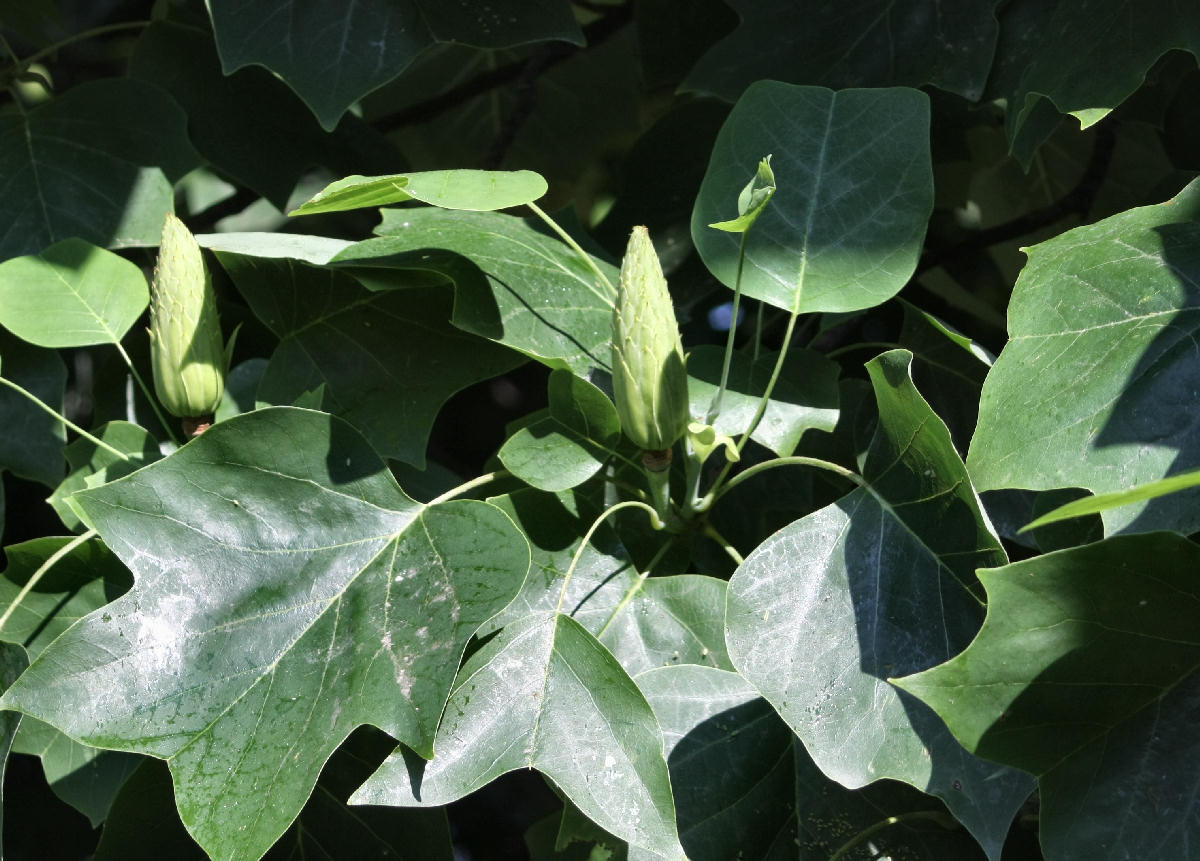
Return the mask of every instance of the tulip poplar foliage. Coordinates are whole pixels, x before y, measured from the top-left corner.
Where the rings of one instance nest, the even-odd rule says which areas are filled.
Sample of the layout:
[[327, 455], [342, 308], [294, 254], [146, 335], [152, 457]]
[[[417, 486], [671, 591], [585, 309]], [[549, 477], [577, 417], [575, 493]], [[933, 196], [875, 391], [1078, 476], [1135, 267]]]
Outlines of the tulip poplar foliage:
[[0, 19], [0, 474], [0, 762], [7, 763], [2, 848], [11, 857], [650, 860], [1200, 858], [1195, 712], [1200, 698], [1200, 352], [1200, 8], [1106, 0], [1074, 5], [970, 0], [931, 13], [926, 2], [868, 0], [852, 15], [815, 1], [436, 4], [395, 0], [340, 4], [136, 3], [69, 14], [45, 0]]

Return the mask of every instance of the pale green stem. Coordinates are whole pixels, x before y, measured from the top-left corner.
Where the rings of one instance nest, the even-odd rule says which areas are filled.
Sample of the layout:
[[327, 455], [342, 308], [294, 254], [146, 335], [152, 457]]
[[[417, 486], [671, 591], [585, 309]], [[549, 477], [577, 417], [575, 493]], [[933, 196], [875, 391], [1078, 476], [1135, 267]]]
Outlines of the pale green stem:
[[721, 404], [727, 384], [737, 329], [738, 317], [740, 305], [742, 281], [747, 233], [743, 231], [740, 236], [738, 265], [736, 276], [732, 312], [723, 362], [722, 372], [718, 389], [711, 403], [705, 420], [706, 424], [712, 425], [720, 413]]
[[744, 558], [730, 542], [714, 527], [709, 523], [704, 523], [704, 533], [712, 540], [720, 545], [735, 563], [738, 567], [744, 563]]
[[909, 821], [922, 820], [929, 820], [947, 827], [949, 817], [944, 812], [933, 810], [926, 811], [916, 811], [889, 817], [868, 827], [854, 836], [829, 857], [829, 861], [837, 861], [847, 856], [850, 851], [874, 834], [888, 827]]
[[564, 242], [568, 244], [595, 274], [602, 284], [606, 285], [610, 293], [609, 300], [616, 295], [616, 289], [599, 268], [592, 257], [559, 225], [533, 202], [525, 204], [548, 225]]
[[35, 571], [0, 617], [0, 632], [2, 632], [5, 626], [16, 609], [30, 592], [34, 589], [40, 580], [58, 561], [71, 552], [77, 547], [99, 534], [93, 528], [76, 537], [53, 554]]
[[0, 377], [0, 383], [16, 391], [60, 421], [66, 426], [85, 439], [126, 461], [130, 460], [129, 456], [78, 426], [43, 402], [33, 394], [7, 378]]
[[129, 355], [119, 341], [114, 343], [116, 348], [129, 369], [134, 379], [146, 398], [159, 422], [173, 443], [179, 446], [179, 442], [168, 421], [158, 406], [157, 400], [136, 369]]
[[660, 519], [665, 522], [669, 520], [671, 511], [670, 494], [670, 468], [655, 472], [647, 468], [642, 469], [645, 474], [650, 492], [650, 497], [657, 514]]
[[891, 342], [883, 342], [872, 341], [868, 342], [861, 342], [840, 347], [830, 351], [825, 356], [831, 359], [837, 356], [850, 352], [863, 349], [871, 349], [880, 348], [888, 350], [902, 347], [903, 345]]
[[[779, 353], [766, 387], [751, 422], [737, 442], [736, 449], [740, 455], [765, 413], [771, 395], [781, 373], [799, 314], [797, 309], [790, 316]], [[697, 511], [705, 511], [719, 493], [735, 461], [729, 460], [725, 464], [714, 483], [712, 488], [701, 503], [695, 507]]]
[[147, 20], [124, 22], [106, 25], [83, 31], [40, 50], [19, 63], [26, 66], [38, 61], [75, 42], [82, 41], [112, 32], [135, 29], [143, 29], [153, 23]]
[[624, 596], [602, 627], [596, 634], [597, 639], [602, 636], [621, 612], [634, 598], [655, 566], [659, 563], [668, 550], [674, 544], [674, 537], [663, 545], [654, 555], [645, 569]]
[[481, 475], [449, 490], [429, 501], [426, 506], [432, 506], [449, 500], [459, 496], [473, 489], [487, 484], [495, 480], [512, 476], [508, 470], [501, 469]]
[[759, 300], [758, 304], [756, 318], [756, 328], [753, 349], [752, 361], [756, 362], [759, 356], [762, 339], [762, 334], [764, 325], [765, 307], [765, 303]]
[[651, 526], [658, 531], [664, 527], [664, 523], [652, 507], [642, 502], [630, 500], [613, 505], [599, 515], [585, 534], [579, 547], [575, 553], [565, 575], [556, 608], [556, 612], [561, 612], [569, 584], [585, 549], [601, 523], [615, 512], [624, 508], [639, 507], [648, 511], [651, 517]]
[[858, 474], [835, 463], [816, 458], [801, 456], [790, 456], [777, 458], [757, 464], [740, 473], [732, 478], [713, 494], [714, 502], [743, 482], [765, 471], [776, 467], [794, 465], [812, 466], [833, 472], [860, 485], [864, 483], [863, 479]]

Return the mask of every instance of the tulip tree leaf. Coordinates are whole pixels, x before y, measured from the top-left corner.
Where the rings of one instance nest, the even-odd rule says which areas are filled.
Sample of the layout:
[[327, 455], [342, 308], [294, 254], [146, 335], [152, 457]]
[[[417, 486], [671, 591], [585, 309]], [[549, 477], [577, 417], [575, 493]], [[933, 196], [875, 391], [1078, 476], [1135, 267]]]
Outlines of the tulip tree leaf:
[[0, 117], [0, 175], [6, 178], [0, 203], [0, 241], [0, 259], [37, 252], [51, 244], [72, 237], [108, 247], [157, 244], [165, 214], [173, 209], [171, 184], [200, 161], [187, 138], [187, 117], [165, 92], [147, 83], [122, 77], [84, 83], [23, 114], [11, 111]]
[[[977, 845], [933, 799], [903, 784], [884, 780], [856, 792], [846, 789], [822, 774], [788, 727], [745, 680], [734, 673], [708, 667], [683, 665], [654, 669], [635, 678], [650, 703], [663, 730], [676, 804], [681, 840], [691, 861], [724, 861], [734, 858], [756, 861], [785, 858], [813, 861], [828, 859], [862, 832], [892, 816], [902, 816], [906, 823], [872, 833], [870, 857], [938, 861], [983, 857]], [[633, 849], [629, 861], [649, 861], [646, 854]], [[867, 858], [867, 846], [862, 853], [843, 857]]]
[[351, 803], [404, 806], [443, 804], [471, 793], [502, 774], [520, 768], [535, 768], [548, 777], [591, 820], [617, 837], [670, 858], [680, 858], [671, 789], [658, 722], [638, 688], [604, 646], [569, 616], [543, 613], [509, 625], [464, 663], [434, 742], [437, 755], [422, 768], [398, 750], [351, 798]]
[[1013, 816], [1031, 789], [1027, 776], [975, 759], [958, 744], [933, 711], [889, 685], [886, 679], [942, 663], [967, 644], [978, 628], [983, 613], [974, 573], [976, 567], [1003, 564], [1006, 556], [984, 515], [947, 431], [911, 383], [911, 354], [897, 349], [867, 364], [879, 408], [879, 422], [863, 466], [864, 487], [774, 533], [747, 558], [730, 581], [725, 632], [730, 656], [737, 670], [760, 691], [795, 731], [825, 775], [852, 789], [888, 776], [941, 798], [993, 860], [998, 857]]
[[441, 273], [455, 282], [456, 298], [452, 322], [461, 329], [503, 343], [553, 367], [567, 367], [582, 377], [594, 368], [608, 369], [611, 357], [611, 321], [618, 269], [594, 257], [592, 261], [610, 283], [606, 284], [564, 243], [543, 233], [524, 220], [499, 213], [452, 212], [433, 208], [411, 210], [385, 210], [378, 231], [383, 237], [362, 242], [336, 256], [335, 263], [359, 266], [388, 266]]
[[548, 385], [549, 407], [546, 415], [522, 428], [506, 441], [499, 453], [500, 460], [513, 474], [537, 488], [549, 491], [565, 490], [583, 483], [595, 475], [615, 452], [620, 441], [620, 422], [613, 402], [595, 386], [564, 369], [555, 369], [551, 373]]
[[313, 790], [321, 765], [355, 727], [369, 722], [426, 755], [468, 637], [516, 595], [529, 565], [528, 545], [507, 516], [486, 502], [458, 501], [425, 508], [407, 498], [363, 437], [336, 417], [294, 408], [267, 408], [218, 423], [174, 454], [116, 482], [76, 495], [104, 540], [135, 574], [131, 591], [79, 621], [44, 650], [0, 704], [33, 715], [85, 744], [148, 754], [169, 761], [181, 818], [197, 842], [215, 857], [259, 857], [287, 828]]
[[[1147, 5], [1131, 0], [1089, 0], [1086, 8], [1041, 3], [1036, 0], [1022, 0], [1005, 8], [996, 66], [989, 87], [989, 95], [1007, 100], [1006, 128], [1011, 148], [1028, 171], [1034, 152], [1048, 132], [1043, 116], [1055, 110], [1073, 115], [1085, 129], [1099, 121], [1136, 91], [1156, 60], [1171, 49], [1187, 50], [1200, 60], [1200, 11], [1186, 0]], [[1122, 27], [1112, 27], [1114, 21], [1124, 22]]]
[[[1134, 209], [1068, 232], [1028, 249], [1029, 261], [1017, 281], [1009, 308], [1010, 338], [984, 384], [977, 427], [967, 462], [979, 489], [1081, 487], [1098, 494], [1116, 492], [1200, 467], [1200, 416], [1194, 408], [1200, 377], [1194, 344], [1200, 321], [1200, 187], [1195, 181], [1167, 203]], [[1200, 488], [1102, 512], [1106, 531], [1171, 529], [1188, 534], [1200, 528]]]
[[[22, 394], [0, 383], [0, 426], [5, 430], [0, 435], [0, 468], [7, 468], [17, 475], [39, 482], [53, 488], [61, 481], [63, 474], [63, 446], [66, 434], [61, 422]], [[67, 377], [66, 368], [59, 354], [51, 350], [34, 347], [0, 328], [0, 376], [18, 385], [44, 403], [62, 413]]]
[[[810, 350], [791, 350], [763, 415], [751, 438], [781, 456], [789, 456], [793, 454], [804, 432], [810, 428], [830, 432], [837, 426], [839, 365]], [[778, 357], [773, 353], [764, 353], [756, 361], [737, 351], [732, 357], [729, 379], [721, 404], [721, 411], [714, 426], [718, 433], [739, 436], [749, 427]], [[705, 415], [720, 384], [724, 349], [703, 344], [691, 350], [688, 357], [689, 395], [693, 415]]]
[[961, 0], [947, 7], [921, 0], [859, 0], [851, 7], [812, 0], [729, 0], [741, 19], [740, 26], [710, 49], [693, 68], [683, 85], [686, 90], [709, 93], [733, 102], [750, 83], [766, 79], [839, 88], [932, 85], [974, 101], [980, 98], [991, 67], [999, 29], [993, 12], [998, 0]]
[[1155, 533], [1115, 537], [981, 573], [989, 598], [987, 617], [977, 637], [964, 652], [943, 664], [897, 682], [934, 708], [969, 750], [1038, 775], [1041, 803], [1041, 844], [1048, 858], [1079, 859], [1098, 857], [1183, 858], [1190, 854], [1200, 831], [1190, 812], [1200, 786], [1194, 724], [1200, 701], [1200, 643], [1195, 622], [1200, 610], [1200, 548], [1177, 534]]
[[216, 254], [257, 316], [281, 339], [259, 384], [256, 397], [270, 403], [289, 404], [324, 384], [322, 408], [347, 420], [364, 434], [380, 454], [423, 467], [429, 431], [442, 404], [459, 389], [512, 369], [522, 361], [517, 354], [459, 331], [449, 324], [452, 293], [420, 273], [388, 272], [392, 289], [372, 291], [346, 273], [291, 260], [220, 252]]
[[[706, 266], [730, 288], [737, 282], [742, 235], [715, 230], [707, 225], [734, 217], [740, 190], [764, 152], [774, 152], [772, 167], [779, 186], [768, 206], [745, 236], [745, 258], [741, 281], [744, 294], [792, 312], [852, 311], [876, 306], [897, 293], [914, 272], [933, 204], [933, 182], [929, 143], [930, 111], [928, 98], [918, 91], [902, 88], [833, 91], [824, 88], [760, 81], [746, 90], [721, 128], [692, 214], [691, 235]], [[789, 145], [779, 152], [778, 141], [787, 140]]]
[[[0, 644], [0, 688], [7, 689], [21, 674], [28, 667], [28, 658], [24, 649], [17, 645], [5, 642]], [[2, 802], [5, 773], [12, 744], [22, 719], [21, 714], [11, 711], [0, 712], [0, 802]], [[3, 831], [3, 804], [0, 803], [0, 831]]]
[[19, 337], [38, 346], [56, 348], [118, 343], [149, 305], [149, 288], [139, 266], [117, 255], [79, 239], [65, 239], [38, 253], [0, 262], [0, 323]]
[[335, 175], [395, 171], [400, 154], [383, 134], [358, 117], [347, 114], [331, 133], [323, 129], [306, 104], [280, 79], [261, 67], [244, 68], [225, 76], [211, 30], [157, 19], [139, 36], [129, 63], [129, 74], [166, 90], [188, 115], [190, 140], [217, 171], [268, 199], [278, 210], [284, 210], [299, 179], [317, 163]]
[[445, 170], [371, 177], [351, 176], [334, 182], [289, 214], [295, 216], [381, 206], [413, 200], [452, 210], [483, 211], [497, 210], [529, 203], [543, 196], [547, 190], [547, 183], [537, 172], [525, 171]]
[[224, 70], [228, 75], [245, 65], [261, 64], [282, 77], [310, 107], [326, 129], [331, 131], [351, 104], [399, 75], [424, 50], [437, 42], [457, 42], [489, 48], [501, 48], [554, 39], [583, 44], [582, 35], [569, 5], [561, 0], [544, 0], [520, 6], [520, 14], [509, 14], [507, 5], [496, 7], [442, 3], [435, 0], [363, 0], [349, 9], [301, 0], [273, 0], [248, 6], [235, 0], [212, 0], [209, 6]]

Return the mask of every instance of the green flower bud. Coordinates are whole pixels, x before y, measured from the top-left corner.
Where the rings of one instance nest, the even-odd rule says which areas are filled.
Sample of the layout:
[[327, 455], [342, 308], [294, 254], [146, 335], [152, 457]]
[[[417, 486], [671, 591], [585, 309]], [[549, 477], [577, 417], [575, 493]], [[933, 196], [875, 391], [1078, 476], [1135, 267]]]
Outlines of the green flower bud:
[[167, 214], [151, 289], [150, 322], [151, 362], [156, 393], [163, 407], [173, 415], [187, 419], [211, 416], [221, 399], [228, 365], [228, 357], [222, 337], [210, 277], [197, 242], [185, 225], [172, 214]]
[[684, 433], [690, 420], [686, 371], [680, 335], [665, 277], [646, 228], [635, 226], [622, 262], [618, 292], [613, 315], [612, 365], [614, 398], [624, 433], [635, 444], [647, 452], [669, 449]]

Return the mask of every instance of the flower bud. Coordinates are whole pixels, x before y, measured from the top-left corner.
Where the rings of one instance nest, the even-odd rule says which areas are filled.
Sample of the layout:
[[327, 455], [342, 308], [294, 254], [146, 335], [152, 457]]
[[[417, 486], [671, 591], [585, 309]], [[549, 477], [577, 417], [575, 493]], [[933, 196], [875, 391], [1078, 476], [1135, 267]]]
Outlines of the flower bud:
[[622, 262], [618, 292], [613, 315], [612, 367], [614, 398], [624, 433], [635, 444], [646, 451], [659, 451], [670, 448], [684, 433], [690, 420], [687, 381], [680, 335], [665, 277], [646, 228], [635, 226]]
[[167, 214], [151, 287], [150, 323], [151, 361], [157, 398], [167, 411], [184, 419], [211, 416], [221, 399], [229, 362], [221, 333], [211, 280], [196, 239], [174, 214]]

